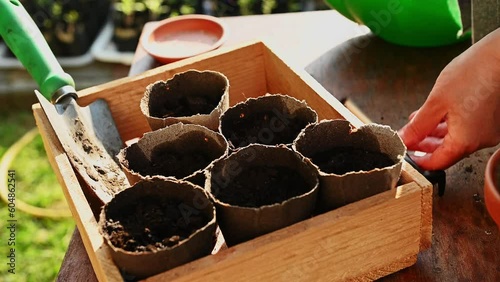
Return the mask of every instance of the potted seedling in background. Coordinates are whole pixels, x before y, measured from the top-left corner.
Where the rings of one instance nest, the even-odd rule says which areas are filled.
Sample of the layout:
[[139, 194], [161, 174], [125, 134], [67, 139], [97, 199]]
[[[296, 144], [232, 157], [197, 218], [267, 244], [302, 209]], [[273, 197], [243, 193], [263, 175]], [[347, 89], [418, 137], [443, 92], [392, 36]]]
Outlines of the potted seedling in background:
[[56, 24], [55, 29], [56, 38], [60, 41], [61, 45], [66, 46], [66, 51], [64, 55], [69, 56], [75, 56], [83, 54], [88, 50], [89, 46], [89, 39], [86, 30], [85, 26], [81, 20], [80, 22], [80, 15], [78, 11], [74, 10], [70, 10], [62, 14], [62, 20]]
[[148, 20], [146, 7], [144, 3], [133, 0], [122, 0], [114, 3], [113, 21], [114, 23], [114, 29], [113, 40], [116, 44], [119, 51], [133, 51], [136, 49], [143, 26]]
[[169, 6], [164, 4], [164, 0], [144, 0], [145, 7], [147, 8], [149, 17], [149, 21], [155, 21], [160, 20], [165, 18], [169, 15], [171, 10]]
[[169, 18], [170, 17], [174, 17], [180, 15], [192, 14], [196, 13], [198, 14], [202, 14], [204, 13], [203, 6], [203, 1], [201, 0], [166, 0], [165, 3], [169, 6], [170, 10]]

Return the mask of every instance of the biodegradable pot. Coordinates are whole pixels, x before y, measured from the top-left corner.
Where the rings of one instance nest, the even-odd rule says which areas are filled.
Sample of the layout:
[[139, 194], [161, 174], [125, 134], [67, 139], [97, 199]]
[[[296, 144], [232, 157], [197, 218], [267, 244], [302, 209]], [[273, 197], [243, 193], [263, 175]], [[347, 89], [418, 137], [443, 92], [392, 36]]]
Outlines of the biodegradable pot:
[[141, 181], [115, 195], [112, 200], [102, 208], [99, 221], [99, 229], [111, 251], [110, 252], [112, 258], [116, 264], [125, 275], [140, 279], [159, 273], [210, 254], [214, 246], [216, 225], [215, 210], [207, 192], [201, 188], [186, 181], [181, 181], [169, 178], [154, 177], [150, 179]]
[[318, 123], [307, 126], [300, 134], [294, 142], [293, 149], [310, 158], [317, 167], [320, 174], [319, 212], [328, 211], [391, 189], [396, 187], [401, 173], [403, 159], [406, 152], [406, 147], [397, 133], [388, 126], [376, 124], [368, 124], [355, 129], [347, 120], [324, 120]]
[[254, 143], [269, 145], [277, 145], [281, 144], [290, 145], [300, 132], [306, 126], [311, 123], [316, 123], [318, 118], [317, 113], [304, 102], [287, 95], [277, 94], [267, 94], [257, 98], [250, 98], [231, 107], [221, 116], [220, 128], [219, 130], [227, 139], [231, 149], [238, 148]]
[[226, 155], [228, 151], [228, 144], [224, 137], [219, 133], [199, 125], [178, 123], [155, 131], [146, 133], [135, 143], [122, 149], [118, 155], [119, 162], [131, 184], [135, 183], [140, 180], [157, 175], [187, 180], [203, 187], [205, 180], [205, 176], [203, 172], [212, 162]]
[[500, 148], [495, 151], [488, 161], [485, 172], [484, 190], [485, 202], [488, 211], [490, 215], [496, 223], [500, 229]]
[[205, 186], [212, 197], [217, 209], [217, 221], [228, 246], [237, 244], [290, 225], [310, 217], [314, 210], [317, 197], [319, 181], [317, 171], [313, 164], [299, 154], [284, 146], [270, 146], [258, 144], [252, 144], [237, 151], [230, 155], [215, 162], [210, 170], [206, 171], [207, 177]]
[[158, 81], [148, 86], [141, 100], [140, 107], [143, 114], [147, 119], [152, 130], [156, 130], [178, 122], [197, 124], [205, 126], [210, 129], [217, 131], [221, 114], [229, 107], [229, 82], [226, 76], [219, 72], [211, 71], [206, 71], [188, 70], [188, 71], [176, 74], [170, 79], [166, 81]]

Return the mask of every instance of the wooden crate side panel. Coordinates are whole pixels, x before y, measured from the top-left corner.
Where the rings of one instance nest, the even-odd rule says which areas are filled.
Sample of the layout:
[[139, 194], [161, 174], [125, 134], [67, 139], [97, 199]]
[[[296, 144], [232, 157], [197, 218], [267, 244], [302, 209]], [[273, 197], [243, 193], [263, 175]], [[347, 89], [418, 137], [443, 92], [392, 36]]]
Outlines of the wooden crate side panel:
[[107, 251], [102, 237], [97, 228], [97, 222], [81, 188], [78, 180], [68, 158], [63, 149], [45, 114], [39, 105], [34, 105], [33, 110], [34, 116], [41, 135], [48, 158], [62, 188], [67, 202], [82, 238], [86, 250], [97, 277], [101, 281], [107, 281], [111, 278], [116, 281], [122, 280], [118, 269], [113, 263]]
[[407, 258], [414, 258], [419, 251], [420, 229], [420, 188], [414, 182], [398, 187], [397, 191], [389, 191], [263, 236], [223, 251], [216, 255], [204, 258], [150, 278], [146, 281], [310, 281], [333, 281], [351, 279], [361, 280], [379, 277], [390, 271], [398, 270], [415, 262]]
[[421, 235], [420, 250], [424, 250], [430, 247], [432, 242], [432, 205], [433, 185], [421, 174], [405, 161], [403, 163], [403, 167], [400, 180], [403, 183], [413, 182], [420, 186], [421, 192], [421, 203], [422, 207], [421, 209], [422, 213], [421, 218]]
[[231, 106], [247, 97], [260, 96], [266, 92], [265, 73], [262, 52], [263, 43], [254, 43], [252, 44], [226, 49], [217, 50], [206, 54], [170, 64], [153, 69], [136, 76], [120, 79], [104, 84], [79, 91], [79, 104], [86, 105], [99, 98], [105, 99], [110, 107], [112, 114], [121, 136], [124, 141], [139, 137], [150, 129], [140, 110], [139, 104], [146, 88], [150, 84], [160, 80], [167, 80], [177, 73], [191, 69], [219, 71], [228, 77], [230, 84], [230, 100]]
[[319, 84], [316, 80], [303, 70], [295, 69], [286, 63], [274, 53], [266, 47], [268, 51], [264, 53], [264, 60], [266, 72], [267, 89], [271, 93], [278, 93], [287, 94], [301, 100], [305, 100], [309, 106], [316, 110], [318, 114], [319, 120], [326, 119], [345, 119], [350, 121], [354, 126], [358, 127], [364, 124], [332, 95]]

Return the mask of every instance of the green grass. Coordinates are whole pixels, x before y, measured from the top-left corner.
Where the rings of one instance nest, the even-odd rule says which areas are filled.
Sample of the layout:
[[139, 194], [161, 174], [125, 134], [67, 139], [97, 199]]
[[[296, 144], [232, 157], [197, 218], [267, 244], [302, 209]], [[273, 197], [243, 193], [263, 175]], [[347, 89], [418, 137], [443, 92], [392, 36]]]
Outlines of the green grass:
[[[8, 211], [5, 203], [0, 201], [0, 265], [0, 281], [54, 281], [57, 275], [75, 225], [72, 218], [53, 219], [49, 218], [38, 218], [19, 210], [15, 214], [17, 221], [15, 255], [16, 253], [16, 274], [8, 274], [7, 256], [10, 248], [7, 244], [9, 233], [7, 226]], [[39, 134], [32, 142], [23, 149], [15, 159], [10, 168], [16, 170], [16, 198], [34, 206], [50, 208], [64, 208], [66, 204], [61, 188], [49, 163]], [[7, 149], [35, 125], [31, 110], [8, 112], [4, 110], [0, 115], [0, 137], [0, 158], [4, 155]]]

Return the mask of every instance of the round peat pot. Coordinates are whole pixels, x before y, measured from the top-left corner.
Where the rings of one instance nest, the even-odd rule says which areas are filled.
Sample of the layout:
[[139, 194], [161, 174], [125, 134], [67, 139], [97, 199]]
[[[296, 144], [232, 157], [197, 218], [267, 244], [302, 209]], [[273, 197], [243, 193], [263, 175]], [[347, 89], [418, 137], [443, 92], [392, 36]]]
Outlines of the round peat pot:
[[102, 208], [99, 223], [99, 229], [111, 251], [112, 258], [121, 271], [138, 279], [154, 275], [210, 254], [215, 244], [214, 238], [216, 227], [215, 209], [206, 191], [188, 182], [165, 178], [156, 177], [141, 181], [115, 195], [112, 200]]
[[219, 72], [211, 71], [205, 71], [189, 70], [185, 72], [178, 73], [170, 79], [166, 81], [158, 81], [148, 86], [140, 103], [140, 107], [143, 114], [147, 119], [152, 130], [156, 130], [179, 122], [190, 124], [197, 124], [205, 126], [210, 129], [217, 131], [221, 114], [229, 107], [229, 82], [226, 76]]
[[199, 125], [178, 123], [155, 131], [146, 133], [135, 143], [122, 149], [118, 155], [119, 162], [131, 184], [135, 183], [141, 179], [145, 179], [157, 175], [179, 179], [183, 179], [199, 185], [203, 186], [205, 182], [205, 176], [203, 171], [214, 161], [226, 155], [228, 151], [228, 145], [226, 139], [219, 133]]
[[485, 172], [485, 185], [484, 189], [485, 201], [487, 209], [490, 215], [496, 223], [500, 229], [500, 149], [497, 149], [488, 161]]
[[302, 131], [293, 144], [293, 148], [311, 160], [318, 169], [320, 174], [319, 212], [325, 212], [388, 190], [395, 188], [400, 177], [403, 159], [406, 152], [406, 147], [396, 132], [387, 126], [375, 124], [368, 124], [355, 129], [347, 120], [324, 120], [316, 124], [309, 125]]
[[318, 117], [316, 112], [304, 102], [287, 95], [277, 94], [267, 94], [257, 98], [250, 98], [231, 107], [221, 116], [220, 128], [219, 131], [227, 138], [230, 148], [234, 149], [246, 146], [253, 143], [268, 145], [279, 145], [281, 144], [290, 145], [300, 132], [308, 124], [317, 122]]
[[317, 190], [319, 183], [317, 170], [310, 162], [299, 154], [284, 146], [272, 146], [253, 144], [238, 150], [232, 154], [215, 162], [210, 170], [207, 170], [206, 188], [210, 193], [215, 203], [217, 211], [217, 220], [228, 247], [293, 224], [310, 217], [314, 210], [317, 197]]

